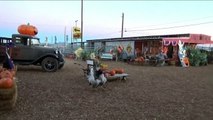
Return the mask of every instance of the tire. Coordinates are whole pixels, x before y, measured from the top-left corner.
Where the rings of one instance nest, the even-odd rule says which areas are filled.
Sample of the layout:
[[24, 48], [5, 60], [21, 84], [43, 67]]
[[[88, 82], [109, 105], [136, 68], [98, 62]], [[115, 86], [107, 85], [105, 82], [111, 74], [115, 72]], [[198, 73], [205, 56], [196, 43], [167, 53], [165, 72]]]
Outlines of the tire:
[[58, 64], [58, 60], [56, 58], [50, 57], [45, 57], [47, 58], [43, 59], [42, 64], [42, 69], [47, 72], [54, 72], [58, 70], [59, 65]]
[[58, 69], [59, 69], [63, 68], [64, 64], [60, 64], [62, 65], [59, 65]]

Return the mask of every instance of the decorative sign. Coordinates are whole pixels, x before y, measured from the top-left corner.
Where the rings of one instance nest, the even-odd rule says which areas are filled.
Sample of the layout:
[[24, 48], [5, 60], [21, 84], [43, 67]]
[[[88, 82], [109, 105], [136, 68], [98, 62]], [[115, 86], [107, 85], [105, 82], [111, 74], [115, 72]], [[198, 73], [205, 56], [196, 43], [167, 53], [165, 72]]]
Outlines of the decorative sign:
[[81, 32], [79, 27], [73, 27], [73, 37], [74, 39], [78, 39], [81, 38]]

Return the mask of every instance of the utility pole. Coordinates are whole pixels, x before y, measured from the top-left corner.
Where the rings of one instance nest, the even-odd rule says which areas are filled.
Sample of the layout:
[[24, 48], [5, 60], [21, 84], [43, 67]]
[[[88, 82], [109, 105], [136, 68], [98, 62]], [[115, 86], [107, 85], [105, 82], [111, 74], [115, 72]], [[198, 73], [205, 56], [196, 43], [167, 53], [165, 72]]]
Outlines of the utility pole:
[[48, 46], [48, 38], [47, 36], [45, 40], [46, 46]]
[[57, 44], [57, 38], [58, 37], [54, 36], [55, 44]]
[[83, 0], [81, 0], [81, 48], [83, 48]]
[[77, 24], [78, 20], [75, 20], [75, 27], [77, 27]]
[[64, 32], [64, 48], [66, 45], [66, 27], [65, 25]]
[[[75, 28], [79, 27], [77, 25], [78, 20], [75, 20]], [[74, 38], [76, 42], [78, 42], [78, 38]]]
[[121, 38], [123, 38], [124, 28], [124, 13], [122, 13], [122, 21], [121, 34]]
[[73, 39], [73, 28], [71, 26], [71, 47], [72, 49]]

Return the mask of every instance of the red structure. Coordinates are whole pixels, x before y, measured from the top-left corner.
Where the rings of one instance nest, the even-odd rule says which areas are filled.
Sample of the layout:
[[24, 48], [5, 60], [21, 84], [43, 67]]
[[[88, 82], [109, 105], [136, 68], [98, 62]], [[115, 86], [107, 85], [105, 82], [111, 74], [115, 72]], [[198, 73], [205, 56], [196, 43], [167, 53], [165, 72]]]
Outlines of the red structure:
[[211, 36], [200, 34], [190, 34], [190, 36], [188, 37], [175, 37], [163, 38], [164, 43], [168, 43], [169, 42], [174, 43], [179, 41], [179, 40], [185, 43], [196, 44], [206, 44], [213, 43], [213, 41], [211, 41]]
[[191, 34], [187, 37], [170, 37], [164, 38], [162, 39], [163, 43], [163, 46], [167, 48], [168, 49], [167, 53], [168, 57], [174, 59], [174, 60], [177, 59], [178, 45], [178, 43], [179, 41], [184, 42], [184, 45], [187, 46], [195, 47], [197, 44], [208, 44], [213, 43], [213, 41], [211, 41], [211, 36], [200, 34]]

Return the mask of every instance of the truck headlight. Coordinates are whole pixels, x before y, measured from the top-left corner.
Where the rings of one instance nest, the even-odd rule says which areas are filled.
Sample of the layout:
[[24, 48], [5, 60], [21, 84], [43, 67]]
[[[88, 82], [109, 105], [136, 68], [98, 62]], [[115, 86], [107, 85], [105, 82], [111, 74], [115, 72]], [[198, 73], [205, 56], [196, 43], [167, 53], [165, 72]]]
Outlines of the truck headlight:
[[55, 50], [55, 54], [58, 54], [58, 50]]

